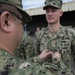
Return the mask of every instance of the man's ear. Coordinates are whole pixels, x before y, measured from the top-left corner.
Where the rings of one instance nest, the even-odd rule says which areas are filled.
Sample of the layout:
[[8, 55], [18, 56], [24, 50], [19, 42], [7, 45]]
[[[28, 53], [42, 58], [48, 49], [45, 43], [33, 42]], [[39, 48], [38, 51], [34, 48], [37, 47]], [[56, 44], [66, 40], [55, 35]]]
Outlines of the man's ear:
[[1, 15], [0, 21], [1, 19], [1, 25], [0, 25], [2, 30], [8, 33], [11, 31], [10, 25], [11, 27], [10, 22], [10, 13], [8, 11], [4, 11]]
[[60, 13], [60, 17], [63, 15], [63, 11], [61, 9]]

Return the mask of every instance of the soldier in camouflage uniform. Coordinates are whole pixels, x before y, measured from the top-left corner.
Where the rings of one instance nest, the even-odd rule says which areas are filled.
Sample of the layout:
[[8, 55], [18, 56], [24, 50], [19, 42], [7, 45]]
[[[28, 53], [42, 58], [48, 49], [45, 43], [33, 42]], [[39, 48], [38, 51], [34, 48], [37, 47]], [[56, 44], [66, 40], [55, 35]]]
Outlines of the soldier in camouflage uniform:
[[[46, 19], [48, 23], [48, 26], [46, 28], [42, 28], [40, 32], [37, 37], [36, 42], [36, 54], [39, 55], [38, 58], [39, 60], [43, 60], [42, 61], [46, 68], [46, 65], [48, 69], [52, 69], [52, 71], [56, 73], [58, 75], [74, 75], [73, 72], [71, 64], [72, 66], [72, 60], [75, 60], [75, 59], [74, 55], [75, 55], [75, 31], [73, 29], [61, 26], [60, 21], [60, 17], [62, 16], [63, 12], [61, 9], [62, 5], [62, 0], [46, 0], [45, 2], [45, 6], [43, 8], [46, 12]], [[72, 56], [74, 57], [74, 58], [73, 59]]]
[[[26, 75], [26, 73], [22, 68], [24, 68], [28, 65], [30, 65], [29, 63], [25, 62], [24, 61], [25, 58], [22, 58], [20, 57], [21, 55], [25, 57], [26, 54], [26, 58], [28, 58], [34, 55], [30, 55], [34, 53], [35, 52], [31, 50], [34, 50], [32, 41], [31, 40], [24, 32], [23, 27], [27, 21], [28, 22], [31, 21], [31, 17], [24, 11], [22, 9], [22, 1], [20, 0], [0, 0], [0, 75], [22, 75]], [[23, 53], [27, 53], [23, 55], [21, 52], [20, 46], [23, 50], [22, 44], [24, 43], [22, 42], [25, 42], [24, 45], [25, 50], [28, 50], [25, 52], [24, 50]], [[25, 72], [25, 74], [23, 73]], [[29, 75], [28, 73], [27, 75]]]
[[40, 32], [40, 27], [37, 27], [36, 29], [35, 36], [37, 36]]

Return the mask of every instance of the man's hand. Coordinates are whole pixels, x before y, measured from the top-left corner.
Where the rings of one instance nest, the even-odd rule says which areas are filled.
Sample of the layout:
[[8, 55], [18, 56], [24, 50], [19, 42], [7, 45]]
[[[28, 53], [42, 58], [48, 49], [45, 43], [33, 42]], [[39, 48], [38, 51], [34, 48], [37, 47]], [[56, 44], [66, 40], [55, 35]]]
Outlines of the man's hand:
[[61, 58], [61, 54], [58, 52], [54, 52], [52, 55], [52, 61], [55, 65], [56, 64], [59, 62], [60, 62]]
[[59, 52], [56, 52], [52, 53], [52, 58], [59, 58], [60, 59], [61, 58], [61, 54]]
[[42, 51], [42, 53], [38, 56], [43, 62], [47, 57], [51, 57], [52, 56], [52, 52], [46, 49], [47, 50]]

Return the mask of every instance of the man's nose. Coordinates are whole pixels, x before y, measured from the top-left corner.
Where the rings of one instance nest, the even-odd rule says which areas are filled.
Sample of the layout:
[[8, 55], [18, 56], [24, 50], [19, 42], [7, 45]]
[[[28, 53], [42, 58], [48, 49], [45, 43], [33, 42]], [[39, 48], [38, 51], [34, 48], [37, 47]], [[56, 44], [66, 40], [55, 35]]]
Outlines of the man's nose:
[[50, 10], [48, 14], [51, 15], [54, 13]]

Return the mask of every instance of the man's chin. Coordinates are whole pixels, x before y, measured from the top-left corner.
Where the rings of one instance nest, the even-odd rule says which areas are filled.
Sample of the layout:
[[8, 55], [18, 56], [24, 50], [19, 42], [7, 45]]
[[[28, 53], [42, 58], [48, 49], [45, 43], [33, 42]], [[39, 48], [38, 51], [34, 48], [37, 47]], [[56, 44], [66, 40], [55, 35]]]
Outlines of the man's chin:
[[53, 25], [55, 23], [53, 22], [48, 22], [48, 24]]

